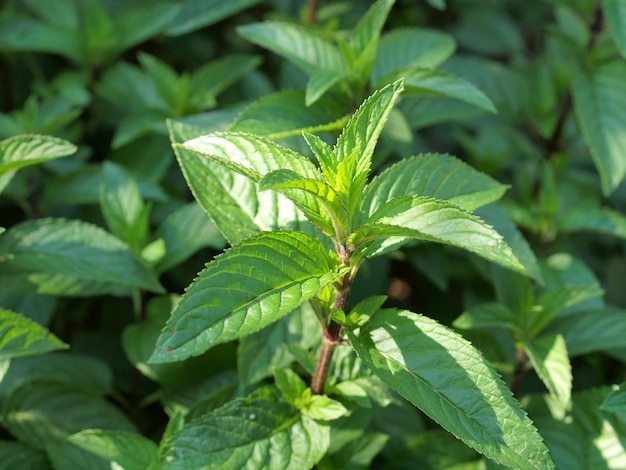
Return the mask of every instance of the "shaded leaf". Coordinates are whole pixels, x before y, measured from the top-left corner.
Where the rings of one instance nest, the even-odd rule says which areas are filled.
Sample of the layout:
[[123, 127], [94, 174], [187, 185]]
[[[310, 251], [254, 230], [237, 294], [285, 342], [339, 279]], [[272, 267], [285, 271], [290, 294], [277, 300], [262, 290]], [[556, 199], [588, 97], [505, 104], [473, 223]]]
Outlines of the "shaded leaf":
[[582, 210], [575, 209], [566, 213], [563, 218], [558, 221], [559, 229], [559, 233], [568, 233], [582, 231], [588, 231], [607, 234], [622, 238], [626, 238], [626, 217], [621, 213], [606, 207], [602, 208], [593, 208], [589, 207]]
[[310, 468], [320, 460], [329, 446], [329, 427], [300, 414], [283, 400], [278, 390], [272, 387], [264, 387], [248, 397], [233, 401], [211, 413], [191, 421], [181, 430], [174, 433], [162, 446], [162, 466], [164, 470], [199, 468], [214, 466], [245, 469], [270, 468], [278, 470], [290, 469], [295, 470]]
[[0, 289], [18, 293], [29, 293], [83, 296], [114, 292], [123, 288], [138, 287], [157, 292], [163, 291], [156, 277], [131, 251], [128, 246], [97, 226], [77, 220], [54, 219], [50, 218], [27, 221], [13, 227], [0, 237]]
[[388, 309], [379, 311], [359, 332], [348, 330], [348, 337], [359, 356], [381, 379], [446, 429], [471, 447], [502, 464], [521, 469], [553, 468], [548, 452], [532, 423], [493, 368], [470, 343], [457, 334], [431, 319], [406, 311]]
[[54, 350], [70, 348], [69, 346], [61, 341], [46, 329], [39, 324], [21, 315], [2, 308], [0, 308], [0, 361], [18, 357], [46, 353]]
[[622, 56], [626, 59], [626, 5], [619, 0], [603, 0], [602, 4], [604, 16], [607, 22], [615, 43]]
[[518, 332], [519, 329], [516, 323], [515, 314], [506, 306], [500, 303], [493, 302], [478, 305], [466, 311], [453, 322], [453, 327], [461, 329], [488, 328], [499, 327], [504, 328], [512, 332]]
[[175, 36], [182, 35], [203, 27], [210, 25], [235, 14], [260, 2], [262, 0], [231, 0], [227, 2], [220, 0], [186, 0], [175, 19], [171, 23], [165, 32], [169, 36]]
[[565, 340], [561, 335], [547, 335], [531, 339], [523, 342], [525, 351], [529, 358], [533, 367], [552, 395], [563, 404], [568, 404], [571, 398], [572, 386], [572, 372]]
[[144, 470], [158, 467], [158, 448], [154, 442], [137, 433], [125, 431], [109, 431], [94, 429], [86, 429], [68, 436], [68, 440], [73, 444], [115, 463], [125, 470]]
[[309, 299], [325, 286], [340, 277], [341, 273], [333, 272], [328, 254], [320, 241], [300, 232], [267, 232], [245, 240], [212, 261], [188, 289], [170, 318], [159, 339], [151, 362], [168, 362], [180, 360], [202, 353], [214, 345], [244, 336], [259, 330], [282, 317]]
[[378, 42], [382, 28], [385, 23], [390, 10], [395, 2], [395, 0], [377, 0], [369, 9], [352, 31], [352, 35], [349, 42], [351, 48], [358, 61], [363, 54], [367, 54], [369, 50], [372, 50], [372, 60], [374, 59], [373, 48], [375, 48]]
[[18, 468], [29, 469], [43, 469], [48, 468], [48, 461], [44, 452], [25, 444], [12, 441], [2, 440], [0, 443], [0, 470], [13, 470]]
[[615, 61], [595, 66], [592, 72], [577, 67], [573, 76], [573, 93], [576, 116], [585, 140], [601, 178], [603, 194], [610, 195], [625, 177], [626, 173], [626, 161], [623, 157], [623, 153], [626, 148], [626, 137], [622, 131], [626, 123], [626, 83], [623, 79], [626, 73], [626, 63]]

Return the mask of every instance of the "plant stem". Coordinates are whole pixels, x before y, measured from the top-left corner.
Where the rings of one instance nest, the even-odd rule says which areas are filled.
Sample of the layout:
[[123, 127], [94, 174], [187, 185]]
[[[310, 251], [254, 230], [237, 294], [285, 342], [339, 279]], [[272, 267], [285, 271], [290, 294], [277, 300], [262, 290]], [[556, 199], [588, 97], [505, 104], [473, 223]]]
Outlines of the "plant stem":
[[[314, 394], [323, 394], [324, 387], [334, 351], [340, 341], [342, 328], [340, 324], [333, 320], [331, 320], [327, 328], [324, 330], [321, 351], [311, 383], [311, 389]], [[345, 275], [340, 287], [336, 287], [336, 292], [333, 310], [345, 310], [347, 302], [347, 297], [352, 280], [349, 273]]]
[[318, 5], [318, 1], [316, 0], [309, 0], [308, 5], [307, 16], [306, 20], [308, 24], [312, 24], [315, 23], [316, 19], [316, 14]]
[[518, 347], [516, 353], [516, 363], [515, 368], [513, 374], [511, 386], [511, 390], [514, 396], [519, 396], [519, 389], [524, 375], [525, 355], [523, 348]]

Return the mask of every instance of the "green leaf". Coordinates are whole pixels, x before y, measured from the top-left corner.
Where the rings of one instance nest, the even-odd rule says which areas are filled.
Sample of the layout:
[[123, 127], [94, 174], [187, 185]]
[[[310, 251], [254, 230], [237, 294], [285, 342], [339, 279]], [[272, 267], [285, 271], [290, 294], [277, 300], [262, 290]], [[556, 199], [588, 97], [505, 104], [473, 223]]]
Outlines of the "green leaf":
[[562, 318], [557, 318], [545, 329], [545, 333], [553, 333], [560, 334], [564, 337], [570, 357], [576, 356], [594, 351], [605, 351], [613, 349], [626, 347], [626, 311], [614, 308], [599, 309], [583, 311], [572, 313]]
[[2, 440], [0, 443], [0, 470], [11, 470], [19, 468], [28, 469], [44, 469], [48, 468], [49, 463], [44, 452], [38, 450], [31, 446], [13, 441]]
[[569, 233], [583, 231], [587, 231], [611, 235], [622, 238], [626, 238], [626, 217], [621, 213], [606, 207], [600, 208], [593, 208], [589, 207], [584, 209], [574, 209], [566, 213], [558, 222], [558, 229], [559, 233]]
[[454, 246], [473, 252], [486, 259], [513, 270], [524, 271], [524, 268], [500, 235], [478, 218], [453, 205], [446, 202], [419, 196], [413, 197], [399, 197], [386, 203], [352, 234], [350, 242], [354, 246], [364, 245], [364, 256], [372, 256], [380, 253], [380, 247], [375, 245], [368, 247], [368, 242], [374, 242], [378, 239], [393, 237], [401, 237], [432, 241]]
[[565, 405], [569, 403], [571, 397], [572, 387], [572, 372], [565, 341], [562, 335], [546, 335], [531, 340], [523, 341], [524, 349], [529, 358], [534, 369], [553, 397]]
[[10, 359], [17, 357], [40, 354], [59, 349], [66, 349], [70, 347], [61, 341], [46, 329], [39, 324], [21, 315], [5, 309], [0, 308], [0, 361]]
[[[249, 178], [237, 173], [218, 162], [194, 151], [188, 150], [178, 144], [173, 147], [186, 180], [195, 198], [210, 217], [229, 243], [234, 244], [243, 239], [264, 230], [272, 230], [278, 228], [292, 228], [306, 231], [308, 222], [292, 203], [286, 197], [271, 192], [259, 193], [256, 183]], [[198, 136], [200, 132], [194, 127], [174, 122], [169, 122], [172, 143], [181, 143]], [[280, 165], [276, 164], [270, 170], [279, 169]]]
[[404, 159], [387, 169], [370, 183], [367, 188], [361, 204], [368, 216], [372, 214], [388, 201], [401, 196], [411, 196], [416, 195], [445, 200], [465, 210], [472, 211], [479, 207], [499, 199], [504, 193], [507, 187], [485, 174], [478, 171], [454, 157], [448, 155], [428, 154], [421, 155]]
[[145, 244], [149, 229], [148, 225], [149, 207], [145, 205], [141, 196], [138, 185], [132, 175], [122, 167], [111, 162], [104, 162], [100, 190], [100, 202], [103, 215], [108, 227], [114, 235], [130, 245], [135, 251], [139, 251]]
[[471, 447], [497, 462], [518, 469], [553, 468], [548, 452], [532, 423], [494, 369], [467, 340], [433, 320], [411, 312], [386, 309], [380, 311], [359, 331], [347, 330], [348, 337], [358, 355], [381, 379], [447, 430]]
[[519, 328], [516, 322], [515, 314], [504, 304], [492, 302], [478, 305], [466, 311], [453, 322], [453, 327], [461, 329], [490, 328], [497, 327], [504, 328], [511, 332], [518, 332]]
[[[486, 111], [493, 113], [497, 112], [493, 103], [486, 95], [470, 82], [465, 79], [446, 72], [436, 71], [425, 69], [416, 69], [414, 70], [407, 70], [405, 83], [407, 95], [429, 95], [453, 98], [466, 102]], [[402, 73], [393, 75], [402, 75]]]
[[229, 130], [233, 132], [245, 132], [263, 136], [273, 140], [299, 134], [303, 132], [317, 132], [339, 130], [345, 123], [345, 118], [340, 117], [345, 113], [336, 100], [323, 97], [307, 107], [305, 103], [303, 93], [298, 91], [286, 91], [264, 96], [244, 110], [233, 123]]
[[156, 269], [160, 272], [165, 271], [177, 265], [202, 248], [209, 247], [216, 249], [222, 249], [225, 244], [224, 239], [207, 215], [197, 203], [190, 203], [183, 206], [168, 216], [158, 228], [154, 235], [155, 240], [163, 240], [165, 251], [163, 258], [156, 264]]
[[241, 11], [257, 4], [262, 0], [233, 0], [226, 2], [219, 0], [186, 0], [183, 4], [178, 15], [171, 23], [169, 27], [165, 32], [167, 36], [179, 36], [212, 24], [216, 23]]
[[125, 431], [108, 431], [96, 429], [86, 429], [67, 437], [70, 442], [82, 448], [117, 464], [125, 470], [137, 470], [156, 469], [158, 464], [158, 448], [154, 442], [137, 433]]
[[626, 82], [622, 79], [626, 73], [626, 63], [615, 61], [593, 67], [592, 73], [577, 67], [573, 76], [573, 93], [576, 116], [582, 132], [600, 176], [604, 195], [610, 195], [625, 177], [626, 173], [626, 161], [623, 157], [623, 150], [626, 146], [626, 137], [622, 131], [626, 123]]
[[174, 433], [162, 446], [162, 470], [198, 468], [227, 468], [248, 469], [269, 468], [277, 470], [298, 470], [312, 467], [322, 458], [329, 446], [329, 427], [300, 414], [283, 400], [278, 390], [272, 387], [266, 387], [258, 390], [249, 397], [233, 401], [211, 413], [193, 420], [185, 425], [183, 429]]
[[334, 272], [328, 254], [320, 241], [300, 232], [268, 232], [247, 239], [213, 260], [187, 290], [159, 338], [151, 362], [172, 362], [200, 354], [216, 344], [232, 340], [257, 331], [282, 317], [312, 297], [322, 288], [340, 277], [342, 272]]
[[307, 403], [301, 408], [302, 414], [312, 419], [323, 421], [330, 421], [335, 420], [349, 413], [348, 409], [339, 401], [332, 399], [325, 395], [312, 395]]
[[400, 80], [373, 93], [359, 108], [351, 118], [338, 139], [334, 151], [335, 160], [329, 168], [324, 168], [324, 174], [336, 175], [330, 183], [342, 198], [350, 216], [353, 214], [361, 197], [371, 168], [372, 156], [379, 137], [393, 107], [403, 89], [403, 84]]
[[67, 141], [55, 137], [39, 135], [16, 135], [0, 142], [0, 175], [2, 175], [30, 165], [34, 165], [58, 158], [68, 156], [76, 152], [76, 146]]
[[307, 388], [307, 386], [303, 380], [293, 371], [291, 369], [274, 367], [273, 372], [276, 387], [281, 391], [282, 395], [287, 402], [297, 408], [301, 407], [297, 405], [302, 405], [303, 394]]
[[345, 78], [349, 77], [350, 75], [346, 70], [330, 70], [322, 69], [312, 74], [305, 91], [305, 105], [308, 107], [316, 103], [322, 96], [328, 90]]
[[0, 237], [0, 289], [16, 293], [32, 293], [58, 295], [86, 296], [114, 292], [123, 288], [137, 287], [156, 292], [164, 292], [156, 277], [131, 251], [128, 246], [95, 225], [76, 220], [54, 219], [50, 218], [27, 221], [13, 227]]
[[352, 35], [349, 42], [350, 47], [358, 61], [360, 56], [364, 54], [377, 45], [381, 31], [395, 0], [377, 0], [369, 9], [352, 31]]
[[626, 58], [626, 5], [619, 0], [602, 0], [603, 16], [606, 19], [614, 41], [618, 49], [623, 57]]
[[390, 73], [409, 67], [417, 66], [427, 68], [435, 68], [442, 63], [454, 53], [456, 47], [454, 39], [450, 35], [432, 30], [417, 28], [410, 28], [402, 29], [398, 28], [380, 38], [375, 62], [371, 74], [371, 82], [377, 86], [381, 86], [380, 80]]
[[319, 321], [312, 308], [309, 304], [303, 304], [291, 314], [275, 322], [258, 332], [240, 339], [237, 352], [237, 369], [241, 385], [250, 386], [271, 375], [273, 367], [286, 367], [295, 359], [288, 351], [289, 345], [298, 346], [307, 350], [319, 344], [321, 333], [319, 326]]
[[314, 30], [301, 25], [276, 21], [267, 21], [262, 23], [255, 23], [237, 27], [236, 31], [246, 39], [285, 58], [297, 66], [310, 76], [322, 70], [342, 71], [346, 68], [343, 59], [337, 47], [332, 43], [323, 38], [321, 34]]

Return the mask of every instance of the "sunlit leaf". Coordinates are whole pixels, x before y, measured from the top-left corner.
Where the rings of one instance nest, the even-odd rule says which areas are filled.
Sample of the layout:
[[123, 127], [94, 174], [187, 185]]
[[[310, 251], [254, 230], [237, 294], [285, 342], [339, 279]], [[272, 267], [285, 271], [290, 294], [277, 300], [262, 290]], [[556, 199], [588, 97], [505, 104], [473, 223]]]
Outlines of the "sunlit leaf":
[[125, 431], [109, 431], [94, 429], [87, 429], [67, 437], [70, 442], [82, 448], [117, 464], [125, 470], [137, 470], [156, 469], [158, 464], [158, 451], [156, 443], [137, 433]]
[[0, 361], [17, 357], [40, 354], [59, 349], [65, 349], [69, 347], [46, 329], [39, 324], [23, 316], [0, 307]]
[[571, 397], [572, 385], [572, 372], [565, 341], [561, 335], [545, 335], [528, 341], [524, 341], [524, 348], [530, 360], [533, 367], [540, 378], [553, 396], [564, 404], [569, 403]]
[[50, 160], [71, 155], [76, 152], [76, 146], [67, 141], [50, 136], [36, 135], [19, 135], [0, 141], [0, 175], [13, 171], [26, 166], [38, 164]]

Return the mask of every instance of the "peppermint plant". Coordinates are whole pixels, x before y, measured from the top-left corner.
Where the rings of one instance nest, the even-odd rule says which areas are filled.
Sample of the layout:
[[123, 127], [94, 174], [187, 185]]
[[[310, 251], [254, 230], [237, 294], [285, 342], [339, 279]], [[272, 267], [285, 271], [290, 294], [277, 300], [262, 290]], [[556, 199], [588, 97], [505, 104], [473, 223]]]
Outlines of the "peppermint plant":
[[[467, 445], [499, 463], [517, 469], [553, 468], [550, 456], [534, 426], [490, 363], [462, 336], [431, 318], [409, 311], [384, 307], [385, 296], [374, 296], [351, 305], [348, 297], [359, 270], [372, 258], [393, 252], [408, 243], [436, 242], [459, 248], [521, 274], [527, 271], [501, 235], [471, 212], [499, 198], [507, 188], [450, 156], [430, 154], [406, 158], [371, 178], [371, 164], [377, 140], [405, 85], [401, 79], [374, 92], [351, 117], [333, 147], [317, 135], [302, 133], [313, 159], [257, 135], [226, 131], [202, 136], [199, 129], [171, 123], [170, 129], [177, 157], [190, 189], [233, 247], [210, 261], [181, 297], [157, 341], [150, 363], [178, 362], [196, 356], [221, 343], [240, 340], [283, 321], [283, 317], [311, 308], [318, 318], [321, 341], [308, 347], [288, 347], [297, 363], [268, 370], [274, 380], [254, 380], [234, 394], [235, 398], [173, 420], [159, 448], [163, 468], [309, 468], [319, 463], [329, 465], [328, 454], [341, 430], [336, 425], [376, 402], [390, 403], [373, 389], [395, 391]], [[363, 443], [376, 438], [365, 434]]]

